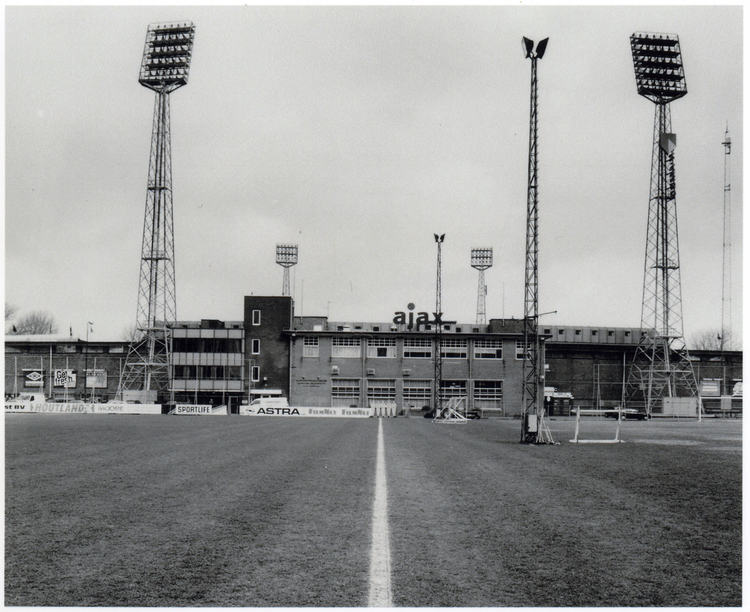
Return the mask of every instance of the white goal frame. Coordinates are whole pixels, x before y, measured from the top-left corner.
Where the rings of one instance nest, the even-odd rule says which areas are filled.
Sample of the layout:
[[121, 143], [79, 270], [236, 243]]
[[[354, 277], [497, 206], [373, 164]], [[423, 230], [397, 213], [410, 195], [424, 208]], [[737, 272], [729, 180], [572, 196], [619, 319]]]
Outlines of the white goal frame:
[[615, 435], [614, 439], [579, 439], [579, 435], [580, 415], [593, 415], [606, 416], [606, 414], [612, 412], [611, 410], [605, 410], [583, 409], [577, 408], [575, 432], [573, 440], [570, 440], [570, 443], [580, 444], [581, 443], [622, 443], [625, 441], [620, 439], [620, 427], [622, 419], [622, 410], [618, 408], [618, 414], [616, 419], [617, 423]]

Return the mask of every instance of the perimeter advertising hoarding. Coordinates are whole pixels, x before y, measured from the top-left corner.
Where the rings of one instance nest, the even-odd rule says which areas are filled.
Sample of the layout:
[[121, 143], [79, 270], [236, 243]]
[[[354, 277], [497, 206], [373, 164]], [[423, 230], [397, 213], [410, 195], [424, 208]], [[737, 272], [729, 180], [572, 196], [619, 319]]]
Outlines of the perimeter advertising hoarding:
[[328, 407], [270, 407], [242, 406], [240, 410], [241, 415], [260, 416], [325, 417], [368, 418], [372, 416], [372, 409], [368, 408]]
[[181, 415], [198, 415], [207, 416], [228, 415], [228, 407], [223, 405], [221, 406], [215, 407], [211, 405], [177, 405], [170, 414]]
[[59, 414], [144, 414], [152, 415], [161, 414], [161, 405], [155, 404], [112, 404], [65, 402], [41, 402], [35, 401], [29, 402], [16, 401], [5, 403], [5, 412], [11, 412]]

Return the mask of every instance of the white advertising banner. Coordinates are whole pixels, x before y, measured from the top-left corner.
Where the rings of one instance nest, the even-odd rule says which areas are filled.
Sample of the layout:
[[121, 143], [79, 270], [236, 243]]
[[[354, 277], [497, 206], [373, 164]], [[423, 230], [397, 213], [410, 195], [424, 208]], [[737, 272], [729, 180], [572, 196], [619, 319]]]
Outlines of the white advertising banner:
[[127, 414], [134, 415], [139, 414], [160, 415], [162, 411], [161, 404], [140, 404], [118, 403], [94, 403], [85, 405], [91, 408], [91, 412], [98, 414]]
[[372, 410], [368, 408], [326, 407], [265, 407], [249, 406], [241, 406], [240, 415], [260, 416], [324, 417], [368, 418], [372, 416]]
[[170, 414], [181, 415], [199, 415], [208, 416], [227, 415], [228, 411], [227, 406], [224, 405], [216, 407], [209, 405], [177, 405]]
[[101, 389], [107, 389], [107, 371], [103, 369], [88, 369], [86, 372], [86, 388], [92, 389], [96, 388]]
[[72, 402], [42, 402], [36, 401], [22, 402], [5, 402], [5, 413], [38, 413], [63, 414], [161, 414], [161, 405], [155, 404], [107, 404]]

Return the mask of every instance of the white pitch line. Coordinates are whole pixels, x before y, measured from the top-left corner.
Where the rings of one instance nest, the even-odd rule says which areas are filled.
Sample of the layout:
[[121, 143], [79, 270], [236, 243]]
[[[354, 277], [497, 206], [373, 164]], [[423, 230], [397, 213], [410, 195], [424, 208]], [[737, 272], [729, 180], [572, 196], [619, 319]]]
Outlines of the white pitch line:
[[378, 419], [379, 423], [377, 450], [375, 490], [375, 497], [373, 505], [373, 517], [370, 576], [369, 607], [392, 608], [390, 553], [387, 502], [387, 493], [383, 436], [382, 419]]

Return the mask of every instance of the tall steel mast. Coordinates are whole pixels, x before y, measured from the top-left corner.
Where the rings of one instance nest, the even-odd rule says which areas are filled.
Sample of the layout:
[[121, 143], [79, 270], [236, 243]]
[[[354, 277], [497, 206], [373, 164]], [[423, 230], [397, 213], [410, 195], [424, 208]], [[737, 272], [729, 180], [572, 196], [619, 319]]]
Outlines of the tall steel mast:
[[638, 93], [655, 104], [650, 194], [644, 271], [643, 294], [640, 337], [624, 392], [624, 400], [630, 406], [650, 414], [661, 411], [663, 398], [682, 397], [699, 397], [695, 376], [683, 335], [682, 307], [676, 201], [675, 160], [676, 134], [672, 133], [670, 102], [686, 95], [687, 91], [678, 36], [669, 34], [634, 33], [630, 38]]
[[523, 406], [521, 441], [527, 443], [553, 443], [552, 438], [544, 422], [543, 391], [543, 382], [544, 368], [543, 349], [538, 331], [538, 197], [538, 97], [537, 61], [543, 57], [549, 38], [541, 40], [534, 51], [534, 41], [523, 37], [525, 56], [531, 60], [531, 85], [527, 207], [526, 250], [525, 280], [523, 374], [522, 402]]
[[442, 330], [443, 326], [442, 317], [442, 284], [441, 277], [442, 255], [442, 245], [445, 238], [445, 234], [440, 235], [434, 234], [435, 241], [437, 245], [437, 269], [436, 292], [436, 309], [434, 313], [435, 337], [434, 376], [434, 409], [433, 413], [436, 419], [441, 415], [443, 407], [442, 398]]
[[[723, 144], [725, 148], [724, 179], [724, 202], [723, 239], [722, 286], [722, 314], [720, 347], [721, 351], [729, 348], [728, 343], [732, 342], [731, 284], [732, 268], [731, 228], [731, 193], [730, 170], [731, 141], [727, 125]], [[727, 392], [722, 389], [722, 393]]]
[[121, 399], [126, 391], [141, 391], [141, 401], [173, 401], [173, 391], [170, 384], [171, 352], [171, 336], [170, 327], [176, 318], [176, 311], [170, 117], [170, 93], [187, 84], [195, 31], [194, 25], [190, 22], [152, 24], [148, 26], [139, 79], [140, 84], [154, 91], [155, 97], [148, 181], [143, 233], [136, 325], [136, 335], [131, 344], [121, 377], [118, 395]]

